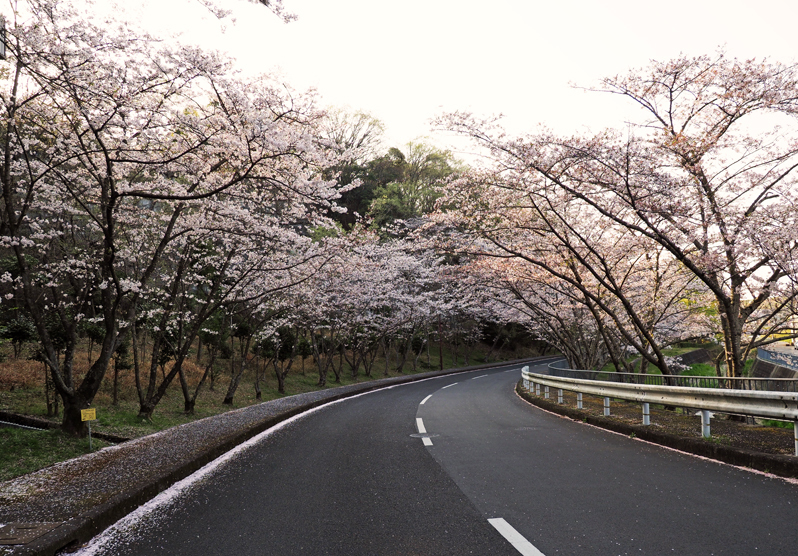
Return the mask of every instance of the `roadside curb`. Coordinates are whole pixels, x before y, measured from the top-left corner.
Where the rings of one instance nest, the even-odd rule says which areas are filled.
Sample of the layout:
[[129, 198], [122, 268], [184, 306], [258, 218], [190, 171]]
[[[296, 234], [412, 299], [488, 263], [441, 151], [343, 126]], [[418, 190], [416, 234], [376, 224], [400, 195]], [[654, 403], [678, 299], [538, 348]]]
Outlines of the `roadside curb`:
[[579, 410], [536, 397], [523, 389], [520, 381], [516, 388], [517, 394], [529, 403], [547, 411], [628, 436], [632, 435], [636, 438], [660, 445], [736, 466], [748, 468], [787, 478], [798, 478], [798, 457], [763, 453], [745, 449], [719, 445], [692, 438], [672, 435], [656, 431], [642, 425], [631, 425], [600, 416], [591, 415]]
[[[285, 420], [325, 404], [383, 388], [443, 376], [503, 366], [520, 365], [536, 358], [494, 363], [381, 379], [281, 398], [189, 423], [194, 427], [205, 427], [211, 431], [214, 425], [234, 413], [242, 414], [254, 408], [267, 412], [272, 406], [276, 409], [269, 415], [231, 435], [216, 440], [169, 466], [154, 465], [152, 470], [143, 480], [127, 483], [121, 491], [93, 507], [67, 519], [53, 519], [49, 521], [64, 521], [61, 525], [27, 544], [8, 547], [0, 547], [0, 555], [29, 556], [52, 556], [61, 551], [68, 552], [77, 548], [120, 519], [171, 486], [240, 444]], [[12, 514], [0, 512], [0, 522], [9, 523], [23, 520], [14, 518]], [[168, 440], [174, 443], [180, 442], [180, 434], [172, 434]], [[147, 437], [133, 440], [129, 444], [172, 430], [168, 429]], [[97, 494], [102, 495], [100, 485], [96, 483]], [[175, 432], [187, 425], [174, 428]]]

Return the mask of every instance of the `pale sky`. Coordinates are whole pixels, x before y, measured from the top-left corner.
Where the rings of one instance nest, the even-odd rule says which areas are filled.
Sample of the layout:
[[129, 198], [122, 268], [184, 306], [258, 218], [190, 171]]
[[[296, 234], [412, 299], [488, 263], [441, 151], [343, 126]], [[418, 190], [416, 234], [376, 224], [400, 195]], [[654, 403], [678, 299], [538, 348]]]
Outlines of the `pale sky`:
[[242, 0], [217, 0], [231, 10], [236, 23], [226, 22], [224, 33], [197, 0], [128, 0], [127, 5], [143, 3], [143, 14], [153, 23], [184, 31], [185, 41], [198, 40], [210, 47], [228, 50], [246, 72], [278, 72], [296, 89], [316, 88], [325, 104], [366, 111], [386, 123], [389, 147], [431, 134], [429, 120], [443, 111], [464, 110], [480, 115], [505, 114], [505, 127], [514, 132], [534, 131], [539, 123], [564, 134], [622, 125], [632, 108], [615, 96], [576, 90], [572, 86], [597, 86], [599, 79], [647, 65], [650, 59], [667, 60], [684, 53], [688, 55], [713, 54], [722, 47], [731, 58], [764, 57], [789, 64], [797, 58], [795, 29], [798, 4], [795, 0], [670, 0], [666, 2], [565, 0], [529, 1], [405, 0], [399, 3], [376, 0], [283, 0], [286, 10], [297, 15], [299, 20], [284, 24], [265, 7]]

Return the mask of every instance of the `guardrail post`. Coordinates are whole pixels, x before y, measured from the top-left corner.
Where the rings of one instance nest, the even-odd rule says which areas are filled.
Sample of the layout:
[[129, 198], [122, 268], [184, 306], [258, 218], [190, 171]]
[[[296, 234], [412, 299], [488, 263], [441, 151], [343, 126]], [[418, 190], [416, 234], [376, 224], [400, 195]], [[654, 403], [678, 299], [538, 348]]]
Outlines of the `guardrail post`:
[[558, 402], [559, 404], [563, 404], [563, 391], [562, 389], [558, 389]]
[[604, 397], [604, 416], [610, 416], [610, 398], [608, 397]]
[[527, 375], [529, 369], [528, 365], [521, 368], [522, 374], [524, 388], [528, 391], [530, 390], [530, 382]]
[[650, 417], [649, 404], [648, 402], [644, 402], [643, 404], [642, 402], [643, 421], [643, 425], [650, 425]]
[[535, 388], [537, 397], [538, 396], [540, 396], [540, 385], [539, 383], [535, 383]]
[[549, 386], [545, 386], [544, 397], [545, 399], [549, 399], [549, 395], [550, 391]]
[[798, 456], [798, 421], [797, 421], [793, 423], [794, 432], [795, 446], [795, 455]]
[[577, 392], [577, 409], [583, 409], [583, 405], [582, 394], [580, 391], [578, 394]]
[[700, 410], [701, 416], [702, 435], [705, 439], [710, 437], [710, 411], [706, 410]]

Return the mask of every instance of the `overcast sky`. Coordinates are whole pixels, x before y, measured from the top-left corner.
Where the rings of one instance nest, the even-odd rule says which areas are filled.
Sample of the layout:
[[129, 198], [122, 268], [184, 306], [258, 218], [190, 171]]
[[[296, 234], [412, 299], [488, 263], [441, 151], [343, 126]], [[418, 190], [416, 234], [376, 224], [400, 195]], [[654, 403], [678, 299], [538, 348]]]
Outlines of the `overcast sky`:
[[199, 40], [208, 47], [228, 50], [247, 72], [280, 72], [294, 88], [316, 87], [326, 104], [367, 111], [385, 123], [389, 142], [398, 146], [418, 137], [431, 135], [429, 119], [442, 111], [465, 110], [481, 115], [504, 113], [506, 126], [513, 131], [533, 131], [539, 123], [563, 134], [623, 125], [631, 110], [617, 97], [575, 89], [573, 85], [591, 87], [601, 79], [647, 65], [650, 59], [666, 60], [684, 53], [688, 55], [713, 54], [721, 47], [731, 58], [765, 57], [787, 63], [796, 60], [796, 19], [798, 3], [792, 0], [671, 0], [657, 3], [626, 0], [492, 0], [488, 2], [461, 0], [283, 0], [287, 11], [297, 14], [298, 20], [285, 24], [262, 6], [242, 0], [217, 0], [233, 11], [223, 33], [197, 0], [129, 0], [129, 4], [144, 3], [140, 15], [155, 24], [184, 31], [184, 41]]

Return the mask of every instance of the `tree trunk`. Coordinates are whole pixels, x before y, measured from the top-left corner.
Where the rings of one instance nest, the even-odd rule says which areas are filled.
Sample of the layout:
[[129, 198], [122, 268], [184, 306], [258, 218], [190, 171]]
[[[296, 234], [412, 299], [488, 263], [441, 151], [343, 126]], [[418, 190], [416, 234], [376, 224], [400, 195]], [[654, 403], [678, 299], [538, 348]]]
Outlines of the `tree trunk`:
[[427, 329], [427, 367], [431, 369], [431, 352], [430, 354], [431, 346], [429, 329]]
[[49, 371], [49, 369], [46, 364], [44, 364], [45, 384], [45, 393], [47, 412], [47, 417], [57, 417], [59, 412], [59, 396], [55, 391]]
[[[409, 352], [412, 347], [412, 335], [411, 337], [404, 338], [404, 342], [399, 344], [397, 347], [397, 373], [403, 373], [403, 369], [408, 357]], [[413, 332], [411, 331], [411, 336]]]
[[135, 384], [140, 405], [144, 404], [145, 398], [141, 381], [138, 340], [138, 336], [134, 327], [131, 333], [134, 364], [134, 370]]
[[490, 349], [489, 350], [486, 355], [484, 359], [484, 363], [488, 363], [490, 358], [490, 357], [495, 349], [500, 339], [501, 335], [498, 333], [495, 337]]
[[198, 338], [198, 344], [197, 348], [196, 359], [198, 364], [201, 362], [202, 352], [203, 343], [201, 338], [202, 337]]
[[[217, 350], [211, 349], [209, 351], [210, 355], [210, 359], [201, 378], [194, 391], [193, 396], [187, 396], [187, 391], [183, 389], [184, 401], [184, 412], [189, 415], [193, 415], [195, 410], [195, 405], [202, 388], [207, 378], [213, 376], [213, 366], [215, 361]], [[181, 376], [181, 386], [184, 379]]]
[[373, 342], [367, 349], [364, 353], [362, 359], [364, 367], [364, 373], [366, 377], [371, 377], [372, 373], [373, 365], [378, 353], [379, 346], [379, 342]]
[[238, 373], [232, 377], [222, 404], [226, 405], [233, 405], [235, 393], [239, 384], [242, 373]]
[[255, 378], [254, 385], [256, 397], [257, 401], [262, 399], [262, 394], [260, 386], [260, 358], [257, 358], [255, 364]]
[[390, 352], [390, 347], [391, 341], [388, 339], [382, 339], [383, 350], [385, 359], [385, 365], [384, 376], [389, 376], [389, 372], [390, 358], [389, 356]]
[[118, 363], [115, 357], [114, 359], [114, 373], [113, 386], [112, 405], [116, 407], [118, 404], [118, 382], [119, 374]]
[[86, 422], [82, 420], [81, 410], [88, 409], [90, 404], [77, 392], [72, 396], [62, 396], [63, 410], [63, 417], [61, 426], [61, 430], [67, 434], [82, 438], [88, 436], [88, 431]]
[[324, 387], [326, 383], [329, 362], [324, 359], [319, 340], [319, 336], [317, 336], [315, 332], [311, 332], [311, 343], [313, 350], [313, 355], [316, 362], [319, 375], [319, 380], [317, 384], [318, 387]]
[[180, 385], [184, 400], [184, 413], [189, 414], [193, 413], [194, 408], [194, 404], [189, 392], [189, 388], [187, 380], [185, 373], [181, 367], [178, 374], [179, 378]]

